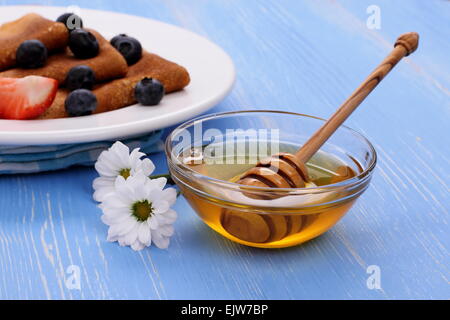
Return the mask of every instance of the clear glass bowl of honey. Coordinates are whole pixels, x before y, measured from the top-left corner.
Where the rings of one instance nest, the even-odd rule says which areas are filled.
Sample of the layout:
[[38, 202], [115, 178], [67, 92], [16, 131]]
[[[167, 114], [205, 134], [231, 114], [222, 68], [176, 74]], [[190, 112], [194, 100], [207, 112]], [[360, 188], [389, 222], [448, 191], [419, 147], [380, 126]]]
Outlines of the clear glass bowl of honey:
[[326, 121], [316, 117], [294, 113], [274, 111], [240, 111], [205, 116], [185, 123], [173, 131], [166, 141], [166, 152], [170, 174], [191, 206], [202, 220], [215, 231], [232, 241], [248, 246], [264, 248], [282, 248], [301, 244], [324, 233], [335, 225], [351, 208], [355, 202], [369, 186], [377, 160], [376, 151], [369, 141], [361, 134], [345, 126], [340, 127], [327, 142], [306, 165], [308, 172], [308, 182], [304, 188], [276, 188], [247, 186], [236, 183], [242, 175], [264, 158], [281, 152], [294, 153]]

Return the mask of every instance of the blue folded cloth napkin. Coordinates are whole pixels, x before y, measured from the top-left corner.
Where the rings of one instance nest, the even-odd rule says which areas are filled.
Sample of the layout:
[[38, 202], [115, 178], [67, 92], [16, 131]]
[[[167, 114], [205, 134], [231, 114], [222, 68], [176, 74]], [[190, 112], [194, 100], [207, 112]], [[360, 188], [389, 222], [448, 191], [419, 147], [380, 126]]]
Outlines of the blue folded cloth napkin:
[[[64, 169], [76, 165], [89, 166], [93, 166], [101, 152], [108, 149], [116, 141], [102, 141], [90, 143], [56, 145], [34, 146], [0, 146], [0, 174], [19, 174], [43, 172]], [[162, 140], [163, 130], [158, 130], [142, 136], [120, 140], [132, 150], [135, 148], [140, 148], [142, 152], [148, 154], [163, 151], [163, 142]]]

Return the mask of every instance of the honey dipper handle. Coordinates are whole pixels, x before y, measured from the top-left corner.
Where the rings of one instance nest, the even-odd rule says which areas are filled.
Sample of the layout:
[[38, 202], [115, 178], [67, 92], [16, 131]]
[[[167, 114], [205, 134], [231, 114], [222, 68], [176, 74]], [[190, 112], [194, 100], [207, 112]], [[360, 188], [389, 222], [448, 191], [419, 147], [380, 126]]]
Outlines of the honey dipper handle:
[[397, 40], [393, 50], [384, 60], [352, 94], [335, 113], [304, 145], [295, 155], [302, 163], [307, 163], [310, 159], [330, 137], [345, 121], [362, 102], [376, 87], [383, 79], [396, 65], [401, 59], [412, 53], [417, 49], [419, 41], [419, 35], [415, 31], [401, 35]]

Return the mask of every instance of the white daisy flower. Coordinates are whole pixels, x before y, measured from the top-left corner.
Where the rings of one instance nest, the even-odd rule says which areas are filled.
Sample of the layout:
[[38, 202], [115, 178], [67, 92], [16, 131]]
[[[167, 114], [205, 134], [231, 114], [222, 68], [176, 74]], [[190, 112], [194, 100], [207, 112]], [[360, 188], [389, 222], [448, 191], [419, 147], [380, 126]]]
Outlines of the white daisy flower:
[[108, 235], [108, 241], [113, 242], [118, 241], [121, 246], [130, 246], [136, 251], [141, 250], [151, 245], [152, 241], [159, 248], [164, 249], [169, 246], [170, 239], [174, 231], [173, 224], [177, 217], [177, 213], [170, 207], [175, 203], [177, 196], [176, 189], [170, 188], [164, 190], [167, 180], [166, 178], [150, 179], [140, 171], [126, 179], [120, 175], [115, 179], [115, 191], [107, 196], [100, 208], [103, 210], [102, 221], [109, 226]]
[[97, 161], [95, 167], [100, 176], [94, 180], [93, 187], [95, 191], [93, 197], [97, 202], [101, 202], [110, 194], [114, 192], [115, 181], [118, 176], [122, 176], [125, 179], [141, 171], [145, 176], [150, 176], [156, 168], [150, 159], [141, 159], [146, 156], [146, 155], [135, 148], [131, 153], [127, 146], [120, 142], [116, 142], [113, 146], [106, 151], [102, 152]]

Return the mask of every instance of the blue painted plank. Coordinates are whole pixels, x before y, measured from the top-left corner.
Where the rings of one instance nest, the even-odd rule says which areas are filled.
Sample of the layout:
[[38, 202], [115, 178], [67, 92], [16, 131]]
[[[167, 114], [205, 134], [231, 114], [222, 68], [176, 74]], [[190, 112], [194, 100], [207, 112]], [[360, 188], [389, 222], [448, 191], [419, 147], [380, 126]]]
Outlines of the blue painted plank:
[[[324, 236], [296, 248], [268, 251], [240, 246], [223, 239], [204, 225], [181, 197], [175, 207], [180, 217], [176, 224], [176, 232], [168, 252], [152, 248], [139, 253], [105, 242], [106, 228], [99, 219], [100, 213], [91, 199], [91, 182], [96, 177], [93, 169], [79, 168], [46, 174], [0, 177], [0, 298], [65, 299], [256, 299], [331, 299], [379, 299], [450, 298], [449, 246], [450, 172], [449, 156], [450, 90], [449, 32], [450, 3], [446, 1], [377, 1], [382, 18], [380, 30], [369, 30], [366, 25], [367, 8], [373, 1], [188, 1], [92, 1], [76, 1], [82, 7], [117, 11], [157, 19], [190, 29], [215, 41], [233, 57], [238, 73], [237, 84], [232, 93], [212, 111], [221, 111], [253, 108], [286, 110], [328, 117], [389, 51], [397, 35], [407, 31], [418, 31], [422, 36], [420, 49], [397, 67], [349, 121], [349, 125], [363, 132], [377, 147], [380, 159], [372, 186], [345, 218]], [[64, 283], [68, 265], [81, 266], [81, 290], [68, 290]], [[371, 265], [380, 266], [382, 290], [368, 290], [366, 268]], [[167, 171], [164, 156], [160, 154], [152, 157], [161, 172]], [[41, 4], [67, 6], [72, 1], [42, 1]], [[1, 1], [1, 5], [35, 3], [39, 1]]]

